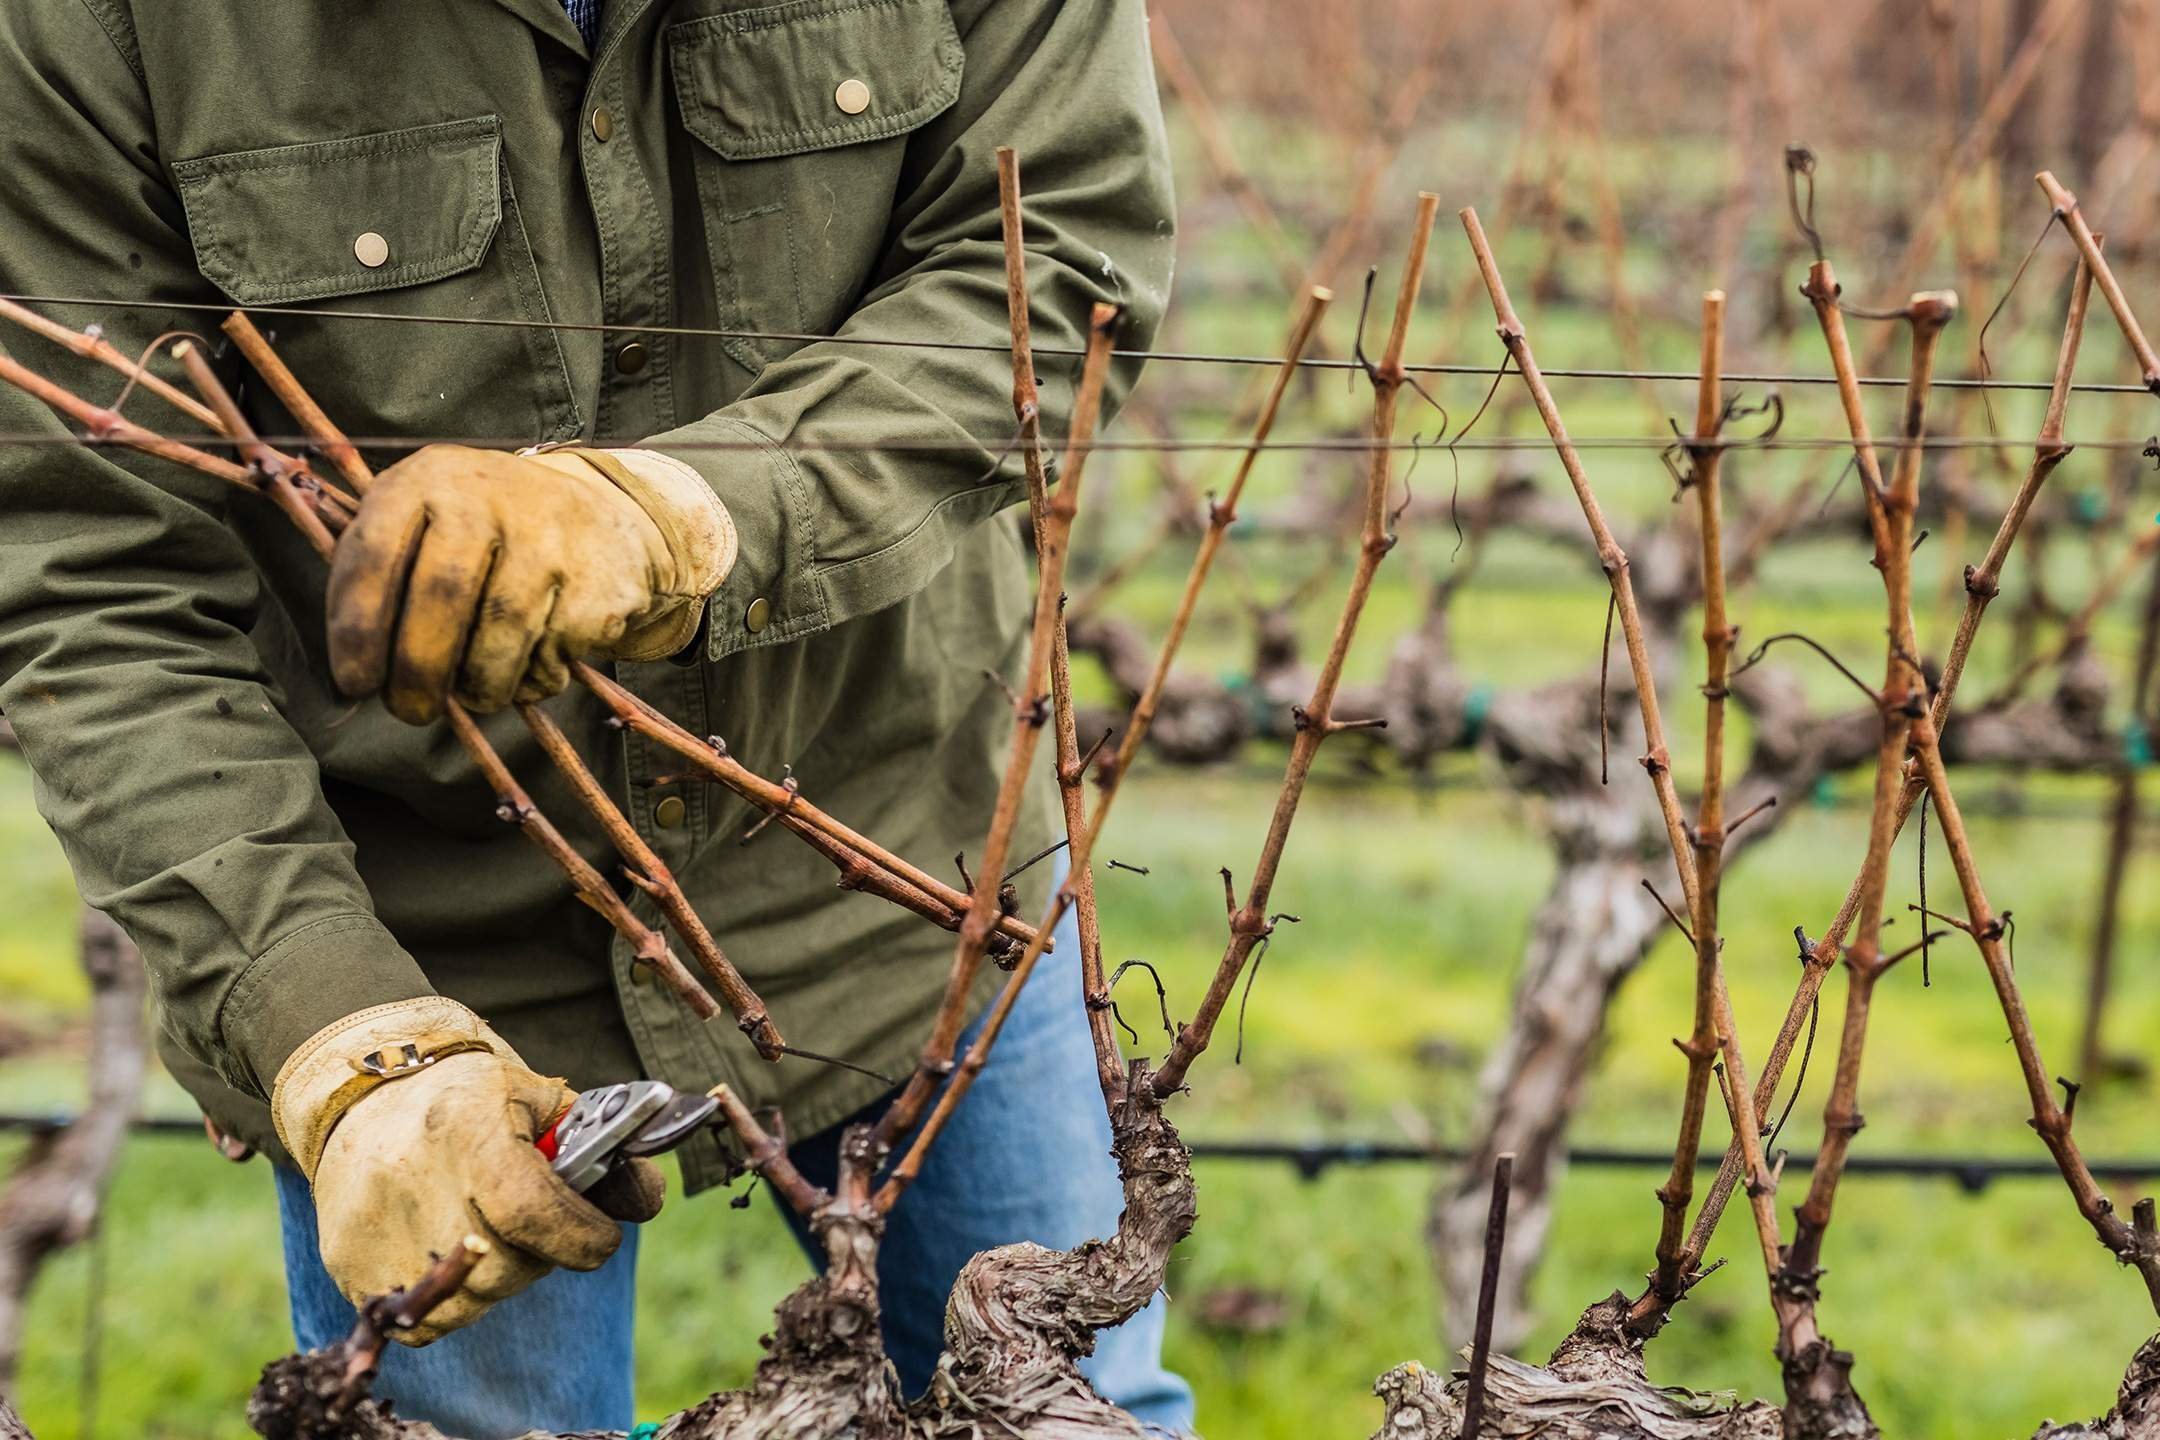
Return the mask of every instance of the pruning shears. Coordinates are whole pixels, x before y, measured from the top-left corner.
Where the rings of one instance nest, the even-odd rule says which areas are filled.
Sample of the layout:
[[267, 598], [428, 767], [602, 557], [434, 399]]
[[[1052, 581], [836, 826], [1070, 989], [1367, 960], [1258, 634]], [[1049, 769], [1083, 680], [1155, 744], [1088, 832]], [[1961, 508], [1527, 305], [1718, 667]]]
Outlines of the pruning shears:
[[534, 1142], [550, 1163], [555, 1174], [573, 1189], [583, 1193], [605, 1176], [619, 1157], [659, 1155], [678, 1146], [709, 1124], [719, 1105], [711, 1096], [686, 1094], [660, 1081], [636, 1080], [587, 1090]]

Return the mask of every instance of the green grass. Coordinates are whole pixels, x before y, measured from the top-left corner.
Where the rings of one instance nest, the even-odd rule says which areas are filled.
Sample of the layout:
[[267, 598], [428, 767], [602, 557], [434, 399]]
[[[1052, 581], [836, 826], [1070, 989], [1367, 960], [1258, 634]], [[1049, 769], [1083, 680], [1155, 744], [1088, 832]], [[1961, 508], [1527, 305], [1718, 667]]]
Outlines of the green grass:
[[[1304, 919], [1280, 931], [1251, 994], [1242, 1065], [1212, 1053], [1175, 1115], [1189, 1137], [1467, 1135], [1479, 1064], [1506, 1017], [1518, 956], [1552, 867], [1530, 804], [1489, 788], [1485, 762], [1454, 756], [1429, 787], [1362, 783], [1324, 762], [1284, 864], [1275, 900]], [[1944, 1183], [1854, 1177], [1840, 1193], [1822, 1315], [1889, 1434], [1933, 1440], [2028, 1433], [2039, 1419], [2098, 1413], [2152, 1321], [2135, 1282], [2100, 1252], [2054, 1181], [2006, 1181], [1975, 1197]], [[1306, 1184], [1285, 1166], [1202, 1165], [1200, 1226], [1172, 1271], [1171, 1360], [1195, 1382], [1211, 1433], [1284, 1439], [1368, 1434], [1377, 1417], [1370, 1380], [1404, 1358], [1444, 1364], [1422, 1224], [1437, 1175], [1412, 1166], [1336, 1172]], [[240, 1436], [242, 1401], [259, 1365], [288, 1347], [269, 1177], [190, 1140], [130, 1143], [104, 1228], [99, 1435]], [[1946, 941], [1928, 991], [1909, 964], [1884, 985], [1870, 1038], [1860, 1153], [1908, 1149], [2038, 1155], [1995, 998], [1968, 947]], [[1102, 881], [1110, 957], [1156, 963], [1186, 1013], [1222, 945], [1221, 865], [1248, 875], [1281, 757], [1262, 750], [1222, 773], [1139, 775], [1107, 852], [1152, 871]], [[640, 1304], [640, 1409], [652, 1418], [748, 1375], [773, 1304], [806, 1272], [769, 1204], [733, 1211], [716, 1195], [670, 1208], [650, 1233]], [[2098, 781], [1966, 776], [1964, 798], [2029, 797], [2040, 815], [1975, 819], [1974, 838], [1996, 902], [2018, 916], [2020, 977], [2051, 1064], [2070, 1069], [2102, 844]], [[0, 763], [0, 1012], [9, 1026], [64, 1032], [60, 1044], [0, 1064], [0, 1108], [68, 1105], [80, 1085], [65, 1024], [80, 1008], [70, 884], [18, 766]], [[1791, 992], [1794, 924], [1819, 932], [1852, 877], [1865, 819], [1851, 808], [1807, 808], [1740, 864], [1726, 885], [1727, 961], [1742, 1029], [1757, 1052]], [[1606, 602], [1587, 554], [1501, 537], [1454, 617], [1465, 670], [1497, 685], [1537, 684], [1593, 663]], [[1668, 941], [1623, 990], [1573, 1134], [1586, 1143], [1669, 1146], [1682, 1068], [1669, 1040], [1687, 1024], [1692, 967]], [[1529, 1354], [1540, 1354], [1592, 1299], [1640, 1281], [1657, 1227], [1654, 1174], [1575, 1170], [1562, 1182]], [[1771, 1329], [1745, 1215], [1736, 1206], [1716, 1239], [1735, 1262], [1704, 1286], [1650, 1352], [1657, 1379], [1774, 1397]], [[1255, 239], [1212, 201], [1193, 206], [1169, 347], [1269, 352], [1279, 344], [1286, 315]], [[1857, 541], [1780, 552], [1734, 605], [1745, 639], [1798, 627], [1860, 665], [1880, 643], [1880, 586]], [[44, 1440], [76, 1438], [95, 1257], [81, 1249], [56, 1260], [37, 1290], [20, 1400]], [[1248, 536], [1211, 590], [1186, 650], [1189, 669], [1234, 674], [1250, 662], [1246, 607], [1288, 592], [1326, 556], [1320, 540]], [[1489, 116], [1451, 119], [1411, 145], [1372, 242], [1392, 256], [1414, 182], [1490, 208], [1512, 137]], [[2126, 1048], [2160, 1035], [2160, 893], [2142, 853], [2132, 869], [2112, 1034]], [[1616, 144], [1613, 170], [1633, 213], [1699, 207], [1721, 181], [1721, 140]], [[1371, 680], [1455, 544], [1445, 526], [1413, 533], [1383, 572], [1350, 673]], [[1161, 463], [1105, 451], [1076, 563], [1084, 573], [1152, 529]], [[1482, 300], [1448, 311], [1466, 264], [1452, 229], [1439, 238], [1414, 353], [1485, 365], [1498, 360]], [[1691, 367], [1694, 277], [1670, 275], [1653, 237], [1627, 253], [1653, 366]], [[1516, 297], [1546, 366], [1614, 363], [1614, 335], [1593, 304], [1538, 305], [1522, 282]], [[2158, 1081], [2088, 1091], [2078, 1121], [2088, 1154], [2151, 1152]], [[1185, 435], [1224, 436], [1242, 375], [1161, 365], [1147, 387]], [[1655, 521], [1672, 504], [1671, 481], [1648, 450], [1588, 451], [1606, 507], [1623, 522]], [[1828, 492], [1844, 456], [1807, 451], [1733, 458], [1728, 479], [1740, 498]], [[1347, 496], [1358, 482], [1355, 458], [1279, 453], [1257, 466], [1246, 510], [1256, 514], [1312, 485]], [[1241, 124], [1239, 139], [1323, 206], [1338, 203], [1344, 172], [1322, 145]], [[1571, 427], [1582, 437], [1643, 435], [1650, 414], [1632, 386], [1584, 381], [1560, 386]], [[1277, 438], [1356, 433], [1364, 405], [1335, 375], [1298, 388]], [[1211, 1332], [1197, 1318], [1201, 1297], [1233, 1284], [1280, 1292], [1289, 1318], [1266, 1334]], [[1999, 373], [2045, 375], [2054, 346], [2050, 298], [1990, 337]], [[2063, 538], [2046, 556], [2052, 592], [2074, 604], [2131, 533]], [[1187, 549], [1175, 545], [1119, 594], [1117, 611], [1158, 626], [1176, 595]], [[2033, 561], [2022, 553], [1966, 681], [1976, 695], [2008, 671], [2007, 618]], [[1918, 560], [1923, 636], [1944, 634], [1956, 555], [1937, 539]], [[1812, 1150], [1843, 980], [1826, 991], [1825, 1037], [1786, 1142]], [[2150, 429], [2137, 401], [2080, 397], [2070, 427], [2081, 438]], [[1746, 364], [1820, 372], [1819, 345], [1804, 326], [1788, 339], [1740, 344]], [[1841, 434], [1830, 396], [1814, 388], [1788, 393], [1787, 435]], [[2127, 673], [2135, 604], [2106, 615], [2095, 642], [2114, 674]], [[2122, 462], [2078, 454], [2052, 483], [2099, 494]], [[1699, 706], [1670, 704], [1683, 785], [1697, 764]], [[1431, 380], [1458, 426], [1486, 391], [1483, 376]], [[1476, 433], [1535, 436], [1510, 384]], [[1872, 168], [1825, 178], [1842, 216], [1864, 213]], [[1332, 354], [1349, 354], [1356, 295], [1346, 284], [1324, 331]], [[1851, 703], [1828, 667], [1793, 658], [1815, 704]], [[1325, 585], [1298, 618], [1316, 652], [1336, 601]], [[1423, 495], [1456, 482], [1447, 455], [1426, 454], [1412, 481]], [[1184, 455], [1177, 467], [1201, 489], [1221, 485], [1223, 456]], [[2037, 408], [2023, 396], [1997, 406], [2003, 434], [2028, 434]], [[1508, 457], [1544, 484], [1564, 484], [1548, 450]], [[2119, 342], [2097, 332], [2087, 374], [2122, 368]], [[1526, 274], [1541, 247], [1501, 236], [1503, 263]], [[1911, 840], [1898, 857], [1892, 910], [1913, 897]], [[1488, 483], [1495, 457], [1464, 453], [1464, 493]], [[1751, 249], [1772, 244], [1779, 206], [1765, 202]], [[1440, 418], [1412, 405], [1403, 424], [1431, 437]], [[2004, 477], [1974, 462], [1981, 494], [2006, 494]], [[186, 1114], [184, 1097], [161, 1080], [153, 1106]], [[1658, 400], [1685, 414], [1692, 387], [1674, 384]], [[1896, 397], [1876, 392], [1877, 428], [1887, 431]], [[1138, 980], [1125, 1012], [1148, 1036]], [[1864, 797], [1865, 777], [1844, 776], [1837, 795]], [[1181, 141], [1181, 176], [1205, 176]], [[1574, 283], [1602, 285], [1587, 260]]]

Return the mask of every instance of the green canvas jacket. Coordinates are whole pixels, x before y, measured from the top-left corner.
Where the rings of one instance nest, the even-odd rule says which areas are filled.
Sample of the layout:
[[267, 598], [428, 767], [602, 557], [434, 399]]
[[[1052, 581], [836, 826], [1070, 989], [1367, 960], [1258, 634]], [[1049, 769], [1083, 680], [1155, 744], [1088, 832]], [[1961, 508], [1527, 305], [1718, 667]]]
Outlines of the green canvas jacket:
[[[994, 147], [1021, 152], [1037, 346], [1079, 348], [1093, 301], [1124, 304], [1127, 348], [1148, 344], [1168, 293], [1173, 238], [1168, 167], [1140, 0], [612, 0], [590, 54], [557, 0], [10, 0], [0, 13], [0, 291], [124, 302], [43, 310], [134, 353], [167, 329], [214, 334], [220, 306], [291, 307], [257, 319], [324, 409], [383, 466], [420, 436], [512, 445], [583, 437], [673, 452], [706, 476], [740, 527], [741, 555], [689, 657], [620, 669], [633, 690], [774, 779], [790, 769], [817, 803], [929, 869], [980, 847], [1012, 718], [997, 672], [1018, 677], [1031, 582], [1010, 505], [1018, 499]], [[335, 693], [324, 662], [323, 566], [265, 501], [127, 451], [0, 444], [0, 697], [85, 896], [131, 932], [150, 964], [168, 1060], [221, 1128], [268, 1146], [263, 1094], [289, 1052], [321, 1026], [359, 1008], [439, 990], [479, 1010], [537, 1068], [583, 1086], [642, 1073], [699, 1089], [723, 1078], [806, 1136], [877, 1098], [880, 1080], [798, 1059], [765, 1064], [725, 1017], [703, 1026], [659, 986], [635, 978], [623, 946], [511, 826], [445, 729], [415, 729]], [[874, 897], [837, 891], [829, 864], [776, 826], [741, 844], [755, 815], [723, 789], [664, 779], [682, 769], [573, 690], [550, 704], [795, 1044], [903, 1075], [928, 1031], [953, 937]], [[513, 716], [487, 729], [542, 808], [606, 874], [619, 863]], [[103, 404], [121, 377], [13, 330], [8, 352]], [[64, 440], [70, 432], [41, 406], [6, 390], [0, 433]], [[264, 435], [298, 429], [228, 354], [219, 361]], [[1062, 433], [1077, 360], [1042, 358], [1047, 435]], [[126, 413], [178, 439], [199, 427], [140, 392]], [[1053, 796], [1037, 788], [1016, 853], [1048, 838]], [[692, 1189], [724, 1174], [711, 1144], [683, 1157]]]

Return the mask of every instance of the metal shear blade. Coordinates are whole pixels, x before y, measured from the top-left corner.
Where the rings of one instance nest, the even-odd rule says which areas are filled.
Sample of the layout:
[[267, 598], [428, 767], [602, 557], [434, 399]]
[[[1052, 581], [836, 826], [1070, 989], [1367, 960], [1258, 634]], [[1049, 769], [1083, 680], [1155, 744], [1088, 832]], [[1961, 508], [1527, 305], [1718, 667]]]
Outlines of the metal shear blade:
[[652, 1115], [618, 1150], [620, 1154], [647, 1156], [669, 1151], [709, 1124], [719, 1108], [719, 1102], [710, 1095], [677, 1093], [670, 1101]]
[[707, 1124], [719, 1106], [708, 1096], [681, 1093], [660, 1081], [640, 1080], [585, 1091], [541, 1141], [557, 1175], [575, 1190], [584, 1192], [606, 1175], [620, 1155], [649, 1156], [674, 1148]]

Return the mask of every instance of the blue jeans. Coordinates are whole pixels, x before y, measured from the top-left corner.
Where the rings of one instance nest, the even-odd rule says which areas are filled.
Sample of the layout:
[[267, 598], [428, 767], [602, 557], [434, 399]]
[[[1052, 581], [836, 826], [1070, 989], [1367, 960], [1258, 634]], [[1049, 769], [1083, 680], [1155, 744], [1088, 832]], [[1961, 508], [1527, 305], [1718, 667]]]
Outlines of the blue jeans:
[[[961, 1266], [977, 1252], [1024, 1239], [1062, 1250], [1114, 1230], [1122, 1202], [1084, 1020], [1075, 935], [1070, 917], [1018, 1000], [987, 1065], [889, 1222], [879, 1259], [886, 1348], [909, 1395], [923, 1391], [941, 1349], [944, 1305]], [[633, 1423], [632, 1338], [638, 1227], [626, 1225], [623, 1246], [607, 1264], [590, 1273], [556, 1271], [463, 1329], [419, 1350], [388, 1346], [374, 1393], [395, 1401], [398, 1415], [427, 1421], [467, 1440], [496, 1440], [530, 1430], [627, 1430]], [[1173, 1431], [1192, 1427], [1192, 1393], [1161, 1361], [1164, 1301], [1162, 1296], [1119, 1329], [1104, 1332], [1082, 1368], [1098, 1391], [1144, 1421]], [[354, 1313], [321, 1266], [313, 1204], [303, 1178], [282, 1166], [277, 1173], [288, 1289], [296, 1338], [303, 1348], [318, 1348], [350, 1332]], [[792, 1146], [797, 1167], [820, 1184], [832, 1181], [842, 1127]], [[818, 1258], [795, 1216], [789, 1214], [808, 1255]]]

